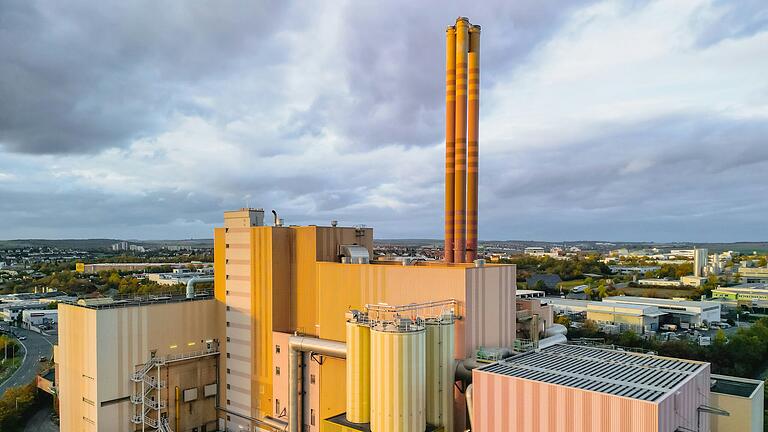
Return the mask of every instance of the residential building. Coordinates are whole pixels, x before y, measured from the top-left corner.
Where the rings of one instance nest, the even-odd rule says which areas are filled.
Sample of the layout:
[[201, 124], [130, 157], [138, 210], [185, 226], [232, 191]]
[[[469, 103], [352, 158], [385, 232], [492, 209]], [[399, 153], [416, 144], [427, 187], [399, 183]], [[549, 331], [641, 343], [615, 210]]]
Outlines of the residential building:
[[683, 276], [680, 280], [680, 284], [685, 286], [698, 287], [704, 285], [707, 281], [707, 277], [691, 276]]

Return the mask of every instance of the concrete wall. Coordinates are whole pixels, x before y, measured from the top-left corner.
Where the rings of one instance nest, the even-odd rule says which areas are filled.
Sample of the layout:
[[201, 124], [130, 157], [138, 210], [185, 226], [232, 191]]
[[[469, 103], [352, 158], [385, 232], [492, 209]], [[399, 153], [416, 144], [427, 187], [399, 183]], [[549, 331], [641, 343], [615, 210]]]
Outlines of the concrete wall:
[[[729, 432], [733, 431], [744, 432], [763, 432], [764, 394], [764, 383], [759, 381], [738, 378], [728, 376], [726, 380], [737, 381], [742, 381], [756, 383], [757, 387], [750, 397], [744, 397], [728, 394], [712, 392], [710, 405], [729, 412], [731, 416], [711, 416], [711, 432]], [[718, 375], [713, 375], [712, 378], [717, 379]]]
[[[214, 299], [95, 310], [73, 305], [60, 304], [59, 343], [56, 359], [60, 381], [61, 431], [91, 431], [134, 430], [130, 421], [135, 409], [128, 399], [135, 389], [130, 377], [137, 368], [148, 361], [152, 352], [162, 357], [201, 350], [207, 347], [207, 341], [219, 339], [215, 324], [218, 319]], [[194, 427], [215, 422], [215, 398], [202, 398], [203, 386], [216, 382], [216, 358], [208, 358], [200, 360], [192, 360], [161, 368], [161, 380], [168, 381], [169, 387], [161, 393], [161, 399], [166, 400], [170, 422], [175, 426], [175, 385], [183, 389], [198, 387], [201, 396], [198, 401], [180, 405], [187, 411], [178, 431], [188, 430], [184, 426]]]

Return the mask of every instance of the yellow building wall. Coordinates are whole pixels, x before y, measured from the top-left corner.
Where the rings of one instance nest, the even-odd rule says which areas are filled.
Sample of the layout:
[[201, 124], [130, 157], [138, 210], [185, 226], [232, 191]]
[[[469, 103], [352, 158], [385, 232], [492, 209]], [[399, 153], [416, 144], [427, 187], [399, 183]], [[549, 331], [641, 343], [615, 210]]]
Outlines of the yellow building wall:
[[[394, 305], [449, 299], [458, 300], [457, 314], [465, 318], [456, 322], [455, 337], [455, 356], [462, 359], [472, 356], [478, 346], [512, 346], [515, 338], [516, 300], [516, 270], [514, 266], [487, 266], [480, 268], [462, 266], [428, 265], [418, 266], [347, 264], [319, 262], [317, 266], [319, 297], [319, 338], [344, 341], [346, 337], [344, 314], [351, 309], [362, 309], [366, 304], [383, 303]], [[346, 378], [344, 361], [336, 360], [323, 364], [320, 377], [321, 385], [320, 406], [321, 418], [325, 419], [343, 412], [345, 408], [343, 393], [339, 391]], [[463, 416], [456, 416], [455, 430], [460, 430], [464, 425]], [[462, 396], [457, 396], [457, 410], [461, 409], [463, 401]]]

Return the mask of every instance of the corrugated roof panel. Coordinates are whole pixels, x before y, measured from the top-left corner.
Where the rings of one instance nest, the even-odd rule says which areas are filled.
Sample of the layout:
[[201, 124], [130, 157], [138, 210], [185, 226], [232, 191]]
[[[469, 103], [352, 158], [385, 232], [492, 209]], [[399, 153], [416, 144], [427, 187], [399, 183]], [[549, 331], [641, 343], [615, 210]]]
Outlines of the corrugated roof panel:
[[481, 368], [480, 371], [505, 375], [526, 379], [649, 401], [657, 401], [679, 384], [698, 371], [704, 365], [700, 363], [683, 360], [661, 358], [655, 356], [572, 345], [555, 345], [539, 351], [521, 354]]

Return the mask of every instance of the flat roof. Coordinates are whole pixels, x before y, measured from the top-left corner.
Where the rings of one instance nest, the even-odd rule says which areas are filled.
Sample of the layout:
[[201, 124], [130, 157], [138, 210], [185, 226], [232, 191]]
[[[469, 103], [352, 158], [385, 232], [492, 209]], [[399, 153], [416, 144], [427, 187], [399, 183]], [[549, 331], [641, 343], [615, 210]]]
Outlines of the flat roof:
[[713, 374], [711, 377], [711, 391], [717, 393], [749, 398], [758, 390], [763, 383], [762, 381]]
[[717, 306], [719, 307], [719, 303], [710, 301], [681, 300], [645, 297], [625, 296], [611, 296], [603, 299], [604, 302], [613, 302], [645, 304], [678, 306], [702, 308], [707, 308]]
[[591, 347], [559, 344], [541, 350], [524, 353], [478, 369], [479, 372], [496, 374], [603, 393], [651, 402], [658, 402], [673, 391], [680, 384], [697, 374], [706, 367], [706, 363]]
[[75, 303], [70, 305], [94, 310], [144, 306], [159, 304], [177, 303], [202, 300], [208, 300], [213, 298], [213, 294], [208, 292], [197, 293], [194, 298], [188, 299], [185, 294], [166, 296], [150, 296], [121, 299], [116, 299], [110, 302], [87, 304]]

